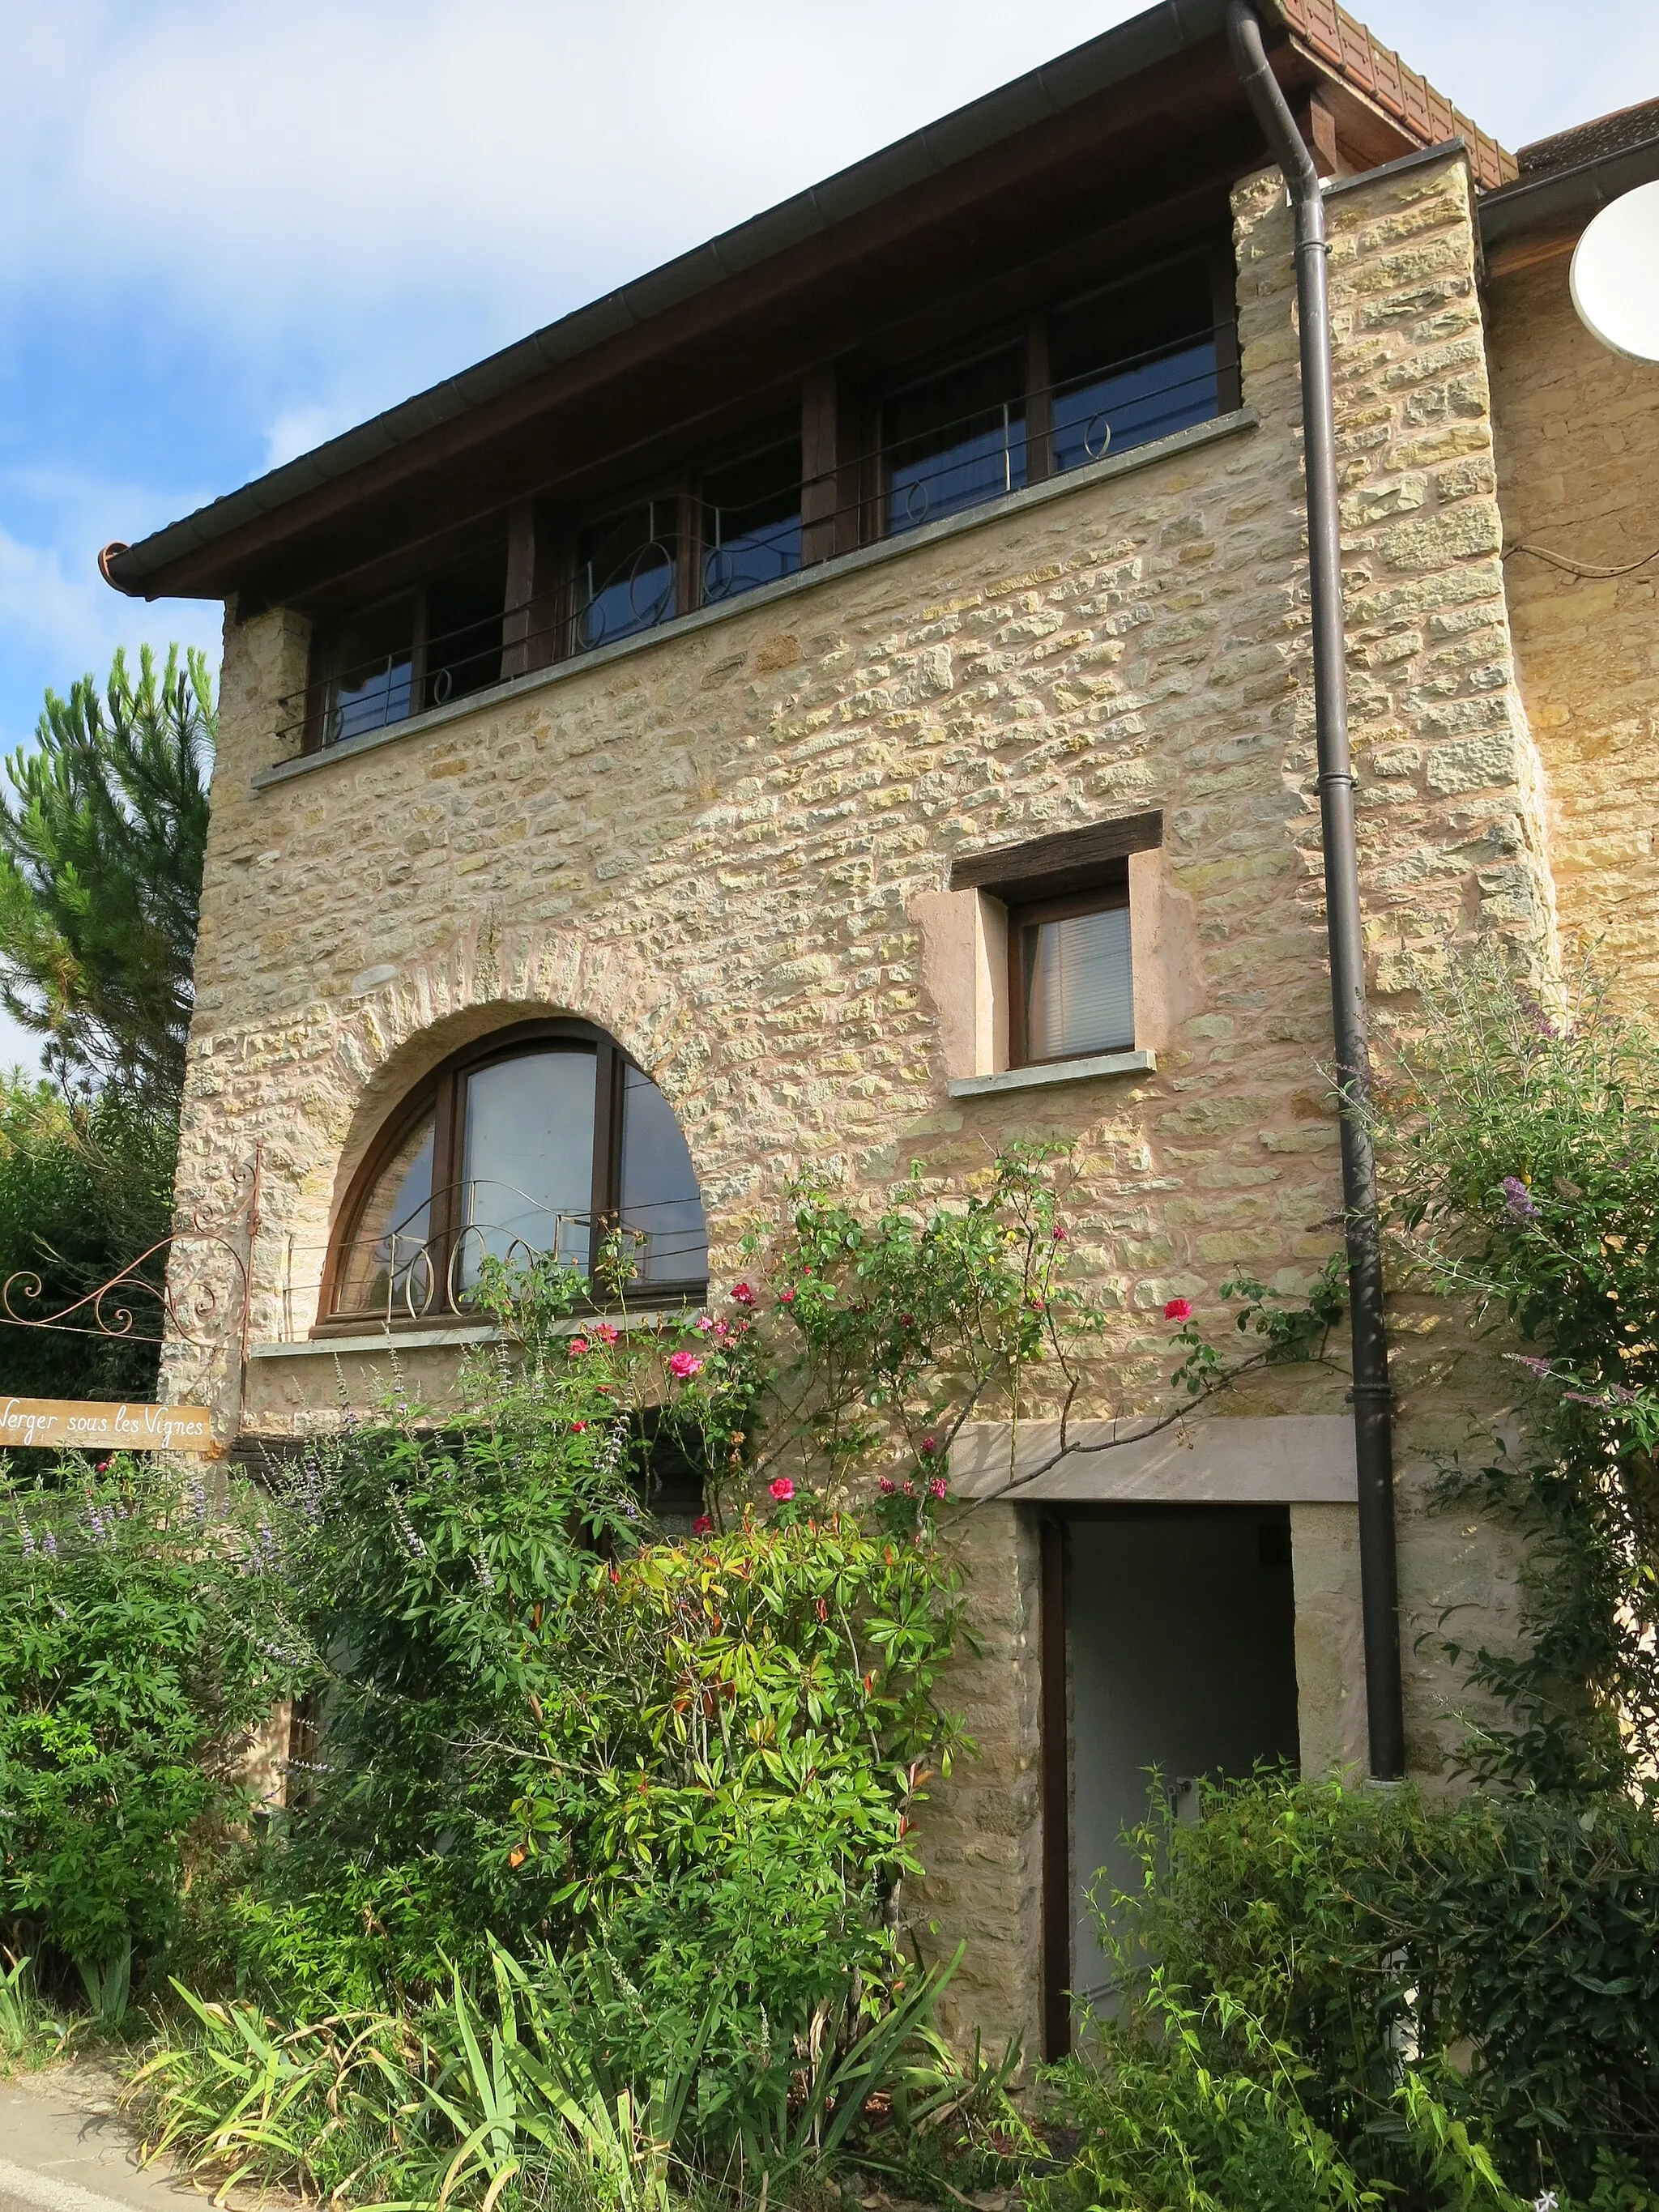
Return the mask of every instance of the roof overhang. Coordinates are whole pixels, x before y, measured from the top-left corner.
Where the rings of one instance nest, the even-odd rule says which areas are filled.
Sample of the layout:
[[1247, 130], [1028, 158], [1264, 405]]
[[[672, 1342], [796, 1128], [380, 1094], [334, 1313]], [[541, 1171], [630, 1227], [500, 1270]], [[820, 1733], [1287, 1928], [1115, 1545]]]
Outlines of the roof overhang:
[[[354, 506], [392, 497], [392, 487], [441, 465], [449, 468], [538, 417], [575, 378], [668, 349], [752, 296], [767, 271], [830, 260], [838, 240], [851, 245], [906, 205], [948, 197], [953, 179], [1006, 169], [1018, 149], [1051, 146], [1090, 121], [1089, 104], [1144, 78], [1158, 88], [1145, 115], [1126, 100], [1122, 112], [1173, 152], [1186, 112], [1169, 88], [1172, 64], [1210, 101], [1233, 100], [1241, 132], [1254, 132], [1224, 52], [1225, 0], [1162, 0], [1162, 3], [921, 130], [131, 546], [109, 546], [99, 562], [107, 582], [129, 595], [227, 597], [246, 586], [277, 539], [293, 544]], [[1326, 0], [1257, 0], [1277, 33], [1276, 59], [1287, 83], [1330, 82], [1380, 131], [1377, 159], [1423, 136], [1399, 90], [1397, 61]], [[1238, 137], [1237, 174], [1263, 157], [1259, 138]], [[1094, 126], [1103, 153], [1117, 124]]]
[[1569, 250], [1600, 209], [1638, 186], [1659, 178], [1659, 134], [1573, 167], [1517, 182], [1482, 198], [1478, 208], [1482, 246], [1489, 275], [1500, 276]]

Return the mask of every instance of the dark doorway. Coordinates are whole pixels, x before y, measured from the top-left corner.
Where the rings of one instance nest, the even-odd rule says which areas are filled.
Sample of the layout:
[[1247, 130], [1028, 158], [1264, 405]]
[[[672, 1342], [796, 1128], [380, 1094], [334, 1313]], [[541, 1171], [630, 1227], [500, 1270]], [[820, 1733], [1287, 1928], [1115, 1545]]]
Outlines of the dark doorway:
[[1099, 1881], [1127, 1885], [1135, 1863], [1119, 1837], [1144, 1814], [1153, 1767], [1181, 1808], [1200, 1776], [1246, 1775], [1261, 1761], [1297, 1762], [1298, 1748], [1289, 1510], [1271, 1505], [1075, 1508], [1043, 1525], [1045, 2042], [1052, 2057], [1069, 2047], [1073, 2019], [1080, 2008], [1109, 2002], [1110, 1973], [1087, 1893]]

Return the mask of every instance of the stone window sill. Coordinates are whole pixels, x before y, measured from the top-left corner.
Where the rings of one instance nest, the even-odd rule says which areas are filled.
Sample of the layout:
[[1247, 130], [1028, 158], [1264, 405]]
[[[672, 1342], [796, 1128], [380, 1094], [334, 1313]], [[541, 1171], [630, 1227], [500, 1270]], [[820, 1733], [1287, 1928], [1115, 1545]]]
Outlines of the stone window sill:
[[498, 1340], [501, 1332], [492, 1324], [441, 1328], [385, 1329], [357, 1334], [334, 1334], [285, 1341], [257, 1342], [248, 1346], [249, 1359], [287, 1358], [350, 1354], [419, 1352], [422, 1350], [473, 1346]]
[[[501, 1340], [504, 1332], [494, 1323], [466, 1322], [375, 1328], [367, 1321], [354, 1333], [337, 1325], [306, 1338], [258, 1342], [249, 1346], [248, 1358], [263, 1359], [408, 1352], [471, 1346]], [[664, 1312], [700, 1310], [706, 1299], [681, 1297], [671, 1307], [643, 1302], [624, 1312], [614, 1311], [611, 1317], [624, 1332], [655, 1327]], [[568, 1316], [552, 1324], [550, 1334], [573, 1337], [591, 1329], [605, 1313], [591, 1311]]]
[[1066, 472], [927, 525], [821, 562], [714, 605], [704, 607], [608, 646], [602, 646], [423, 714], [260, 770], [250, 779], [257, 792], [501, 706], [623, 659], [812, 590], [844, 575], [907, 556], [913, 551], [1223, 441], [1258, 426], [1258, 410], [1247, 406]]
[[1071, 1060], [1017, 1068], [988, 1075], [951, 1079], [946, 1086], [951, 1098], [968, 1098], [1069, 1085], [1102, 1078], [1156, 1073], [1156, 1054], [1146, 1049], [1091, 1055]]

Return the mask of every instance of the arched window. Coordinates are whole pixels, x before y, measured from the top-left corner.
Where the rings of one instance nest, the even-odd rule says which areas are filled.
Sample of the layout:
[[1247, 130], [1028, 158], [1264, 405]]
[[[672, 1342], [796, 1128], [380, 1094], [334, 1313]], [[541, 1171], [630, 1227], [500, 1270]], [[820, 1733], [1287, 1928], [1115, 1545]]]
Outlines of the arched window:
[[545, 1021], [495, 1034], [445, 1060], [389, 1121], [349, 1193], [325, 1280], [322, 1322], [434, 1320], [464, 1310], [486, 1254], [519, 1261], [549, 1254], [586, 1274], [597, 1230], [621, 1229], [635, 1289], [656, 1299], [700, 1296], [706, 1285], [708, 1238], [690, 1155], [670, 1105], [653, 1083], [604, 1033], [577, 1021]]

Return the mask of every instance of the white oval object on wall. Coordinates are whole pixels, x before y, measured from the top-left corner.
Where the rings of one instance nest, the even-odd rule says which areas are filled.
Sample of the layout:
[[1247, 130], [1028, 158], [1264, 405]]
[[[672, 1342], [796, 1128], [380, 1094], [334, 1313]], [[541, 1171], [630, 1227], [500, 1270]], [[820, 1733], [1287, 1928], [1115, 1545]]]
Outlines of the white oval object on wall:
[[1627, 191], [1602, 209], [1587, 227], [1573, 253], [1571, 273], [1571, 296], [1581, 321], [1604, 345], [1630, 358], [1659, 362], [1659, 179]]

